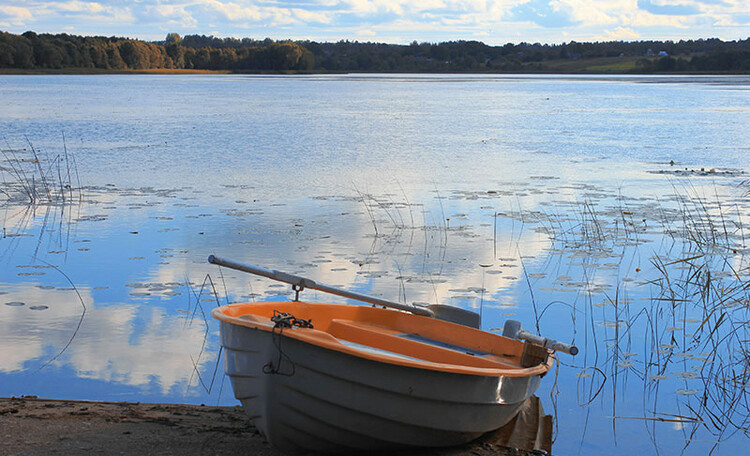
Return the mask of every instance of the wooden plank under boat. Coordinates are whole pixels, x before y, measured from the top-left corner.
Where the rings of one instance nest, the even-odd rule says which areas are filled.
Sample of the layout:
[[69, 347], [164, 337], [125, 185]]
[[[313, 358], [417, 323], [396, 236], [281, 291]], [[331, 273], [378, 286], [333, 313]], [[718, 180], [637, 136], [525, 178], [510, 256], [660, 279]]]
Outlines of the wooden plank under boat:
[[221, 339], [225, 354], [226, 373], [230, 377], [235, 396], [272, 445], [287, 453], [367, 451], [402, 448], [450, 446], [464, 443], [504, 425], [514, 417], [525, 400], [531, 396], [553, 363], [552, 350], [530, 343], [443, 320], [387, 309], [364, 306], [324, 304], [291, 301], [233, 304], [215, 309], [212, 314], [221, 322]]

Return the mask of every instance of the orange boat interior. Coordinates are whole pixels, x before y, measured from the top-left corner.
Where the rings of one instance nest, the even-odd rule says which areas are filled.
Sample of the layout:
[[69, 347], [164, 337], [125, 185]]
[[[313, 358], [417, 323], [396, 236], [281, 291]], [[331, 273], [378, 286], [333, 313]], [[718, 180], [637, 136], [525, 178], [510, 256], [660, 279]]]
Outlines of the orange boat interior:
[[[270, 332], [281, 332], [286, 336], [332, 350], [387, 363], [439, 371], [492, 376], [524, 376], [545, 374], [551, 366], [552, 356], [548, 351], [514, 339], [445, 321], [394, 310], [363, 306], [310, 303], [292, 301], [231, 304], [213, 310], [214, 317], [225, 322]], [[286, 313], [298, 321], [307, 320], [313, 327], [295, 326], [283, 328], [271, 319], [276, 315]]]

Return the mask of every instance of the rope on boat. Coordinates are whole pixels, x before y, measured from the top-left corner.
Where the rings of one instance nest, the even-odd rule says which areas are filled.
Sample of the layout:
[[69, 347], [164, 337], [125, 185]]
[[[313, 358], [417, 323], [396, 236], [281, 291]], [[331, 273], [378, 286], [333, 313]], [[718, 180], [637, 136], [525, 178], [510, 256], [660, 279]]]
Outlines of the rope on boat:
[[[284, 329], [296, 327], [305, 328], [313, 328], [312, 319], [305, 319], [297, 318], [291, 314], [274, 310], [271, 320], [275, 323], [272, 332], [272, 340], [278, 351], [278, 358], [275, 366], [273, 362], [266, 363], [263, 367], [264, 374], [291, 376], [295, 374], [295, 364], [291, 359], [282, 349], [282, 334]], [[290, 366], [290, 370], [283, 370], [282, 364], [285, 360]]]
[[290, 328], [295, 326], [303, 328], [313, 328], [312, 319], [299, 319], [292, 315], [288, 313], [284, 313], [274, 310], [274, 314], [271, 319], [275, 324], [273, 329], [280, 328]]

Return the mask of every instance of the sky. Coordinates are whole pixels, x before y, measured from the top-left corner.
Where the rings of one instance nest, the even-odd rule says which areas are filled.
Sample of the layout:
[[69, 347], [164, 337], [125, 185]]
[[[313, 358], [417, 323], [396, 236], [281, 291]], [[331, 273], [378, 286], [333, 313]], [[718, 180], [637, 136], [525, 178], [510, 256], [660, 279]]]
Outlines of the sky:
[[0, 0], [0, 30], [19, 34], [29, 30], [39, 33], [65, 33], [79, 35], [119, 36], [149, 40], [163, 40], [167, 33], [213, 35], [219, 37], [237, 37], [327, 41], [346, 40], [398, 44], [463, 40], [475, 40], [494, 45], [523, 42], [558, 43], [574, 41], [649, 40], [671, 40], [709, 38], [728, 40], [747, 39], [750, 35], [750, 0], [97, 0]]

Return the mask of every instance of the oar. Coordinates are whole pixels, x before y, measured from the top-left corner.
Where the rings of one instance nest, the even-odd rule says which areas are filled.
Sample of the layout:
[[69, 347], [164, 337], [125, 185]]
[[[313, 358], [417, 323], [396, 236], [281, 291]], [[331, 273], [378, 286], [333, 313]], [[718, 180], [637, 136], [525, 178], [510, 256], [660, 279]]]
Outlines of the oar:
[[480, 327], [480, 317], [477, 313], [451, 306], [443, 305], [429, 305], [425, 307], [405, 304], [342, 289], [316, 282], [314, 280], [283, 272], [243, 263], [210, 255], [207, 262], [214, 264], [241, 271], [265, 277], [290, 284], [297, 294], [305, 288], [313, 289], [340, 296], [360, 301], [410, 312], [417, 315], [432, 317], [476, 328]]
[[580, 351], [575, 345], [571, 345], [531, 333], [521, 328], [521, 322], [514, 320], [507, 320], [504, 325], [503, 336], [526, 341], [554, 351], [560, 351], [574, 356]]

